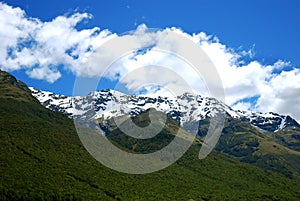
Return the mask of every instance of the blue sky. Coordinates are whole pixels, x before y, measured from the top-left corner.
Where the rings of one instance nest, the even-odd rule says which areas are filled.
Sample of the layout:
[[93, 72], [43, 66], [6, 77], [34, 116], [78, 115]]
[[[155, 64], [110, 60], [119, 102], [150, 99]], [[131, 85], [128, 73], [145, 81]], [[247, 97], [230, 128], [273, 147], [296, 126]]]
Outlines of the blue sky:
[[122, 1], [114, 0], [110, 1], [94, 0], [83, 1], [73, 0], [52, 1], [18, 0], [12, 1], [3, 1], [14, 6], [19, 6], [26, 11], [28, 16], [38, 18], [44, 21], [49, 21], [57, 16], [76, 11], [92, 13], [93, 17], [87, 24], [81, 24], [80, 28], [84, 28], [97, 26], [103, 29], [108, 29], [113, 32], [120, 33], [135, 29], [137, 25], [144, 23], [149, 27], [153, 28], [178, 27], [189, 33], [197, 33], [203, 31], [209, 34], [216, 35], [224, 43], [230, 47], [236, 48], [241, 47], [248, 48], [255, 44], [255, 49], [258, 56], [262, 59], [273, 61], [279, 58], [293, 62], [296, 66], [300, 66], [300, 47], [295, 44], [300, 44], [300, 11], [300, 2], [296, 0], [266, 0], [262, 1], [256, 0], [233, 0], [223, 1], [219, 0], [203, 1], [192, 0], [180, 1], [162, 1], [158, 0], [148, 1]]
[[[94, 35], [106, 29], [112, 34], [120, 34], [127, 31], [136, 29], [139, 25], [144, 24], [150, 28], [164, 29], [168, 27], [176, 27], [185, 33], [190, 34], [203, 32], [208, 36], [217, 37], [219, 41], [208, 40], [207, 50], [217, 61], [219, 56], [225, 59], [229, 52], [240, 57], [238, 62], [247, 67], [243, 70], [251, 73], [254, 68], [259, 69], [251, 74], [242, 73], [247, 82], [240, 84], [246, 87], [237, 86], [238, 82], [232, 83], [224, 78], [226, 92], [229, 98], [228, 104], [243, 108], [254, 109], [265, 111], [272, 110], [283, 113], [291, 114], [300, 108], [290, 108], [291, 101], [300, 100], [298, 86], [299, 80], [298, 71], [300, 64], [300, 2], [296, 0], [285, 1], [273, 0], [258, 1], [258, 0], [245, 1], [235, 0], [224, 1], [220, 0], [202, 1], [191, 0], [181, 1], [137, 1], [133, 0], [125, 1], [115, 1], [89, 0], [85, 1], [71, 0], [50, 1], [20, 0], [2, 1], [2, 4], [19, 9], [27, 15], [19, 17], [26, 21], [39, 20], [39, 22], [24, 29], [34, 35], [29, 29], [51, 23], [59, 16], [65, 16], [67, 22], [76, 13], [88, 13], [93, 17], [83, 17], [71, 28], [79, 32], [84, 29], [92, 29], [99, 26], [100, 31], [96, 31]], [[29, 64], [21, 67], [8, 67], [2, 61], [0, 68], [8, 71], [29, 85], [43, 90], [47, 90], [62, 94], [71, 95], [75, 78], [75, 70], [64, 68], [64, 61], [55, 67], [55, 74], [51, 77], [41, 76], [38, 66]], [[117, 80], [109, 81], [109, 77], [100, 83], [100, 88], [108, 88], [113, 87]], [[10, 23], [8, 18], [7, 23], [3, 23], [1, 41], [6, 40], [5, 37], [8, 32], [5, 28]], [[284, 86], [273, 92], [269, 90], [280, 82], [285, 82]], [[256, 82], [255, 78], [267, 73], [271, 74]], [[274, 98], [276, 103], [272, 107], [268, 106], [270, 98]], [[251, 91], [251, 84], [256, 85], [259, 90]], [[235, 75], [240, 75], [242, 70], [238, 68]], [[6, 46], [2, 45], [3, 51], [7, 50]], [[272, 70], [266, 70], [270, 64]], [[2, 7], [2, 12], [9, 9]], [[31, 46], [26, 41], [23, 45]], [[291, 91], [288, 95], [282, 92]], [[246, 65], [254, 61], [251, 66]], [[287, 105], [281, 106], [283, 101]], [[259, 67], [254, 63], [259, 62]], [[52, 65], [51, 61], [46, 65]], [[230, 61], [224, 60], [225, 63]]]

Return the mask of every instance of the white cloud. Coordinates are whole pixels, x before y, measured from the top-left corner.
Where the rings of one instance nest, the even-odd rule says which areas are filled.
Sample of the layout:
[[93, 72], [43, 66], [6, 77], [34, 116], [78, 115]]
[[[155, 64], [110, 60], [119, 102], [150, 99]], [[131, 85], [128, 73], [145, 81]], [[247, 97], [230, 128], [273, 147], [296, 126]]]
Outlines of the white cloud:
[[269, 90], [265, 93], [263, 90], [259, 98], [256, 106], [258, 111], [275, 111], [279, 113], [290, 114], [299, 121], [300, 119], [300, 104], [299, 106], [300, 100], [300, 69], [296, 69], [287, 72], [285, 71], [275, 76], [268, 82], [267, 86]]
[[47, 80], [48, 82], [52, 83], [57, 80], [57, 79], [61, 77], [61, 73], [55, 70], [53, 70], [47, 67], [40, 67], [38, 68], [34, 68], [28, 71], [27, 72], [28, 76], [32, 78], [43, 80]]
[[[104, 75], [108, 78], [113, 79], [120, 78], [122, 83], [131, 90], [143, 87], [145, 93], [167, 95], [176, 86], [180, 92], [185, 90], [184, 85], [180, 77], [184, 79], [195, 91], [207, 95], [208, 91], [203, 80], [185, 63], [169, 55], [159, 52], [153, 48], [162, 45], [172, 52], [183, 51], [181, 46], [176, 43], [167, 40], [165, 33], [166, 30], [174, 32], [186, 37], [198, 44], [209, 57], [215, 66], [222, 80], [226, 97], [226, 103], [236, 108], [257, 110], [263, 112], [271, 111], [291, 115], [300, 122], [300, 74], [298, 68], [293, 68], [291, 63], [280, 60], [271, 64], [264, 64], [254, 59], [254, 49], [246, 50], [241, 49], [235, 50], [221, 43], [218, 38], [204, 33], [189, 34], [180, 29], [174, 27], [150, 33], [146, 25], [140, 25], [132, 34], [140, 37], [133, 43], [137, 47], [144, 50], [143, 54], [133, 53], [123, 57], [112, 65], [110, 70]], [[24, 69], [29, 76], [33, 78], [54, 82], [62, 76], [62, 70], [69, 70], [78, 76], [95, 76], [103, 73], [99, 67], [97, 61], [91, 59], [89, 65], [84, 65], [89, 55], [106, 41], [113, 37], [117, 38], [126, 37], [130, 40], [130, 36], [119, 36], [108, 31], [96, 27], [89, 29], [78, 30], [76, 26], [79, 22], [92, 17], [86, 13], [75, 13], [69, 16], [59, 16], [51, 21], [44, 22], [36, 18], [27, 17], [24, 11], [19, 8], [15, 8], [0, 2], [0, 51], [1, 69], [9, 71]], [[181, 76], [172, 76], [167, 73], [159, 75], [164, 78], [163, 82], [158, 81], [159, 76], [150, 69], [144, 68], [144, 72], [140, 73], [138, 77], [134, 76], [134, 71], [147, 65], [157, 65], [166, 67]], [[119, 53], [119, 48], [112, 48], [98, 53], [108, 61]], [[243, 102], [243, 100], [252, 98], [257, 96], [257, 102]], [[160, 89], [155, 88], [156, 84], [162, 85]], [[285, 68], [290, 67], [288, 72]]]
[[65, 69], [71, 70], [76, 74], [83, 71], [82, 65], [90, 53], [113, 35], [107, 30], [101, 30], [97, 27], [91, 29], [77, 30], [76, 25], [83, 20], [91, 18], [91, 15], [84, 13], [75, 13], [70, 16], [59, 16], [48, 22], [43, 22], [36, 18], [27, 17], [24, 11], [18, 7], [15, 8], [0, 2], [0, 39], [1, 37], [0, 51], [1, 69], [9, 71], [17, 70], [24, 68], [30, 77], [38, 79], [43, 79], [49, 82], [55, 82], [61, 75], [58, 68], [63, 65]]
[[234, 109], [244, 111], [250, 110], [248, 109], [252, 107], [251, 103], [247, 102], [239, 102], [235, 104], [231, 107]]

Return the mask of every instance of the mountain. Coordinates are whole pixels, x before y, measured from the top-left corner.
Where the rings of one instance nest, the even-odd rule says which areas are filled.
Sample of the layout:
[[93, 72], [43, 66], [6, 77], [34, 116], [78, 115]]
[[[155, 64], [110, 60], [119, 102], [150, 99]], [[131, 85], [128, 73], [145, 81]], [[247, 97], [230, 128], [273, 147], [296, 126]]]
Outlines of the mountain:
[[222, 111], [232, 118], [239, 119], [263, 130], [272, 132], [276, 132], [288, 127], [300, 128], [300, 125], [292, 118], [288, 115], [280, 115], [272, 112], [266, 113], [258, 113], [235, 110], [223, 103], [213, 98], [186, 93], [173, 99], [159, 96], [155, 98], [152, 97], [127, 95], [114, 90], [105, 90], [92, 92], [86, 96], [69, 97], [39, 90], [32, 88], [30, 88], [32, 95], [36, 97], [44, 106], [53, 110], [61, 112], [67, 115], [71, 118], [92, 118], [96, 119], [101, 118], [107, 119], [123, 115], [128, 115], [135, 116], [140, 114], [148, 109], [153, 108], [166, 114], [172, 118], [177, 120], [181, 125], [191, 122], [203, 120], [214, 116], [217, 111]]
[[[287, 115], [282, 115], [271, 112], [267, 113], [259, 113], [240, 111], [236, 111], [225, 104], [213, 98], [190, 94], [186, 93], [175, 98], [137, 96], [127, 95], [117, 91], [111, 90], [105, 90], [92, 92], [85, 96], [69, 97], [39, 90], [30, 87], [32, 95], [38, 99], [44, 106], [54, 111], [58, 111], [73, 119], [97, 119], [102, 129], [105, 130], [107, 135], [114, 133], [122, 133], [117, 127], [113, 121], [113, 117], [121, 117], [128, 114], [132, 117], [138, 117], [151, 109], [162, 112], [179, 124], [183, 128], [189, 132], [190, 125], [200, 125], [197, 137], [199, 141], [203, 141], [208, 131], [210, 119], [220, 111], [224, 113], [226, 117], [226, 123], [219, 141], [216, 147], [216, 150], [240, 161], [275, 171], [279, 172], [289, 177], [300, 176], [300, 125], [294, 119]], [[126, 144], [126, 147], [136, 146], [136, 142], [130, 145]], [[124, 137], [121, 139], [130, 141], [129, 138]], [[114, 134], [114, 138], [122, 138]], [[135, 151], [139, 150], [137, 145]]]
[[[300, 200], [300, 185], [299, 178], [289, 178], [281, 174], [241, 162], [222, 153], [214, 152], [202, 161], [197, 158], [201, 142], [195, 142], [183, 157], [169, 167], [154, 173], [142, 175], [135, 175], [120, 173], [107, 168], [94, 159], [83, 147], [74, 127], [73, 121], [59, 112], [52, 111], [41, 105], [28, 89], [25, 84], [18, 81], [10, 74], [0, 71], [1, 86], [0, 91], [0, 200]], [[167, 143], [172, 137], [172, 130], [179, 126], [175, 119], [169, 117], [167, 127], [158, 139], [150, 141], [148, 148], [144, 146], [142, 140], [136, 141], [129, 139], [112, 127], [110, 140], [124, 149], [135, 152], [146, 151], [133, 149], [138, 147], [152, 150]], [[140, 125], [147, 123], [147, 116], [145, 112], [135, 116], [133, 121]]]

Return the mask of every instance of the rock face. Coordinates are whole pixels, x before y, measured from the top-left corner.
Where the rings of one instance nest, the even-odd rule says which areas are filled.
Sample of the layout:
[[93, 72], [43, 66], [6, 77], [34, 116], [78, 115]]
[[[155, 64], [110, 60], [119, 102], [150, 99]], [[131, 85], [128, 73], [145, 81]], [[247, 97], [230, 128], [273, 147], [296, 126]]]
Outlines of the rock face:
[[271, 112], [269, 113], [258, 113], [235, 110], [223, 103], [213, 98], [205, 97], [197, 95], [186, 93], [173, 99], [159, 96], [155, 98], [143, 96], [135, 96], [127, 95], [117, 91], [111, 90], [104, 90], [92, 92], [86, 96], [79, 96], [71, 97], [65, 96], [30, 88], [32, 95], [38, 99], [44, 106], [52, 110], [61, 112], [74, 119], [79, 118], [93, 118], [95, 119], [100, 118], [107, 119], [118, 116], [127, 115], [136, 116], [149, 109], [153, 108], [164, 113], [182, 125], [191, 122], [200, 121], [215, 116], [217, 112], [224, 112], [228, 117], [241, 120], [261, 129], [271, 132], [276, 132], [288, 127], [300, 127], [298, 123], [291, 117], [287, 115], [282, 115]]

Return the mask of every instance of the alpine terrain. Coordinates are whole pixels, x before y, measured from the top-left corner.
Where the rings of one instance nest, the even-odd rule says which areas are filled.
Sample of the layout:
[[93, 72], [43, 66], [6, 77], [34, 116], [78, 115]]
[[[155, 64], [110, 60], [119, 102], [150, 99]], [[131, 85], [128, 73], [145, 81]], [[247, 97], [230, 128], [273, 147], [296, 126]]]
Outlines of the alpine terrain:
[[[0, 200], [300, 200], [300, 125], [290, 116], [271, 113], [266, 114], [236, 111], [218, 100], [198, 95], [186, 94], [173, 99], [161, 97], [154, 98], [139, 96], [129, 96], [113, 90], [107, 90], [92, 92], [86, 96], [79, 97], [69, 97], [31, 88], [8, 73], [0, 70]], [[120, 173], [103, 166], [88, 153], [82, 144], [77, 133], [72, 119], [93, 119], [103, 128], [108, 139], [120, 148], [132, 153], [148, 153], [160, 149], [171, 142], [179, 127], [195, 121], [199, 126], [196, 139], [188, 151], [177, 162], [162, 170], [149, 174], [139, 175]], [[138, 139], [125, 135], [116, 125], [113, 117], [121, 118], [129, 114], [134, 123], [141, 127], [147, 126], [150, 122], [148, 113], [155, 110], [155, 115], [166, 114], [167, 120], [161, 132], [156, 136], [150, 139]], [[203, 160], [199, 160], [198, 155], [209, 126], [210, 119], [220, 111], [225, 113], [226, 119], [222, 134], [217, 145], [212, 153]], [[189, 135], [188, 129], [184, 134]], [[126, 119], [122, 124], [126, 125]]]

